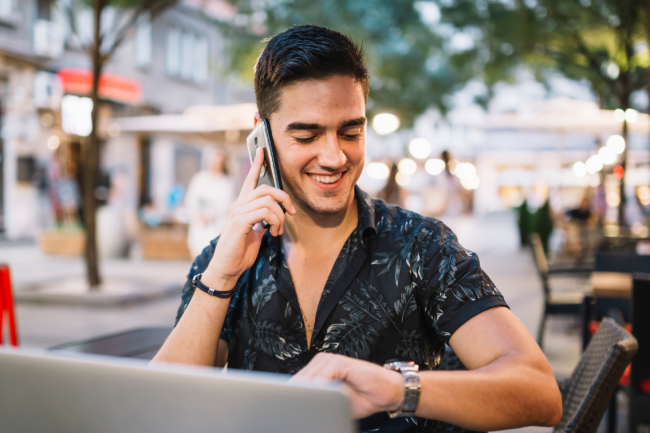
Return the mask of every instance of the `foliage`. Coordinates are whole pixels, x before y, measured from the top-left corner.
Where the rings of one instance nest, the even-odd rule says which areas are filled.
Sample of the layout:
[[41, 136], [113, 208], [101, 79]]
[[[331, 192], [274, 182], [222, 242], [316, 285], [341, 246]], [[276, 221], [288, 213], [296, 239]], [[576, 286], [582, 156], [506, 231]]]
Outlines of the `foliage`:
[[[644, 0], [440, 0], [424, 1], [402, 0], [327, 0], [316, 2], [305, 0], [231, 0], [237, 12], [224, 26], [229, 37], [232, 57], [231, 67], [247, 81], [252, 81], [254, 63], [263, 46], [262, 39], [295, 25], [308, 23], [326, 26], [349, 34], [366, 48], [372, 79], [369, 114], [382, 110], [394, 111], [408, 127], [415, 117], [430, 107], [438, 108], [444, 114], [450, 107], [449, 96], [473, 79], [486, 83], [486, 92], [477, 96], [477, 102], [485, 104], [489, 99], [493, 85], [503, 81], [513, 81], [522, 64], [532, 70], [539, 81], [546, 82], [549, 70], [554, 70], [573, 80], [586, 81], [598, 97], [603, 108], [628, 108], [632, 92], [646, 87], [645, 73], [650, 63], [646, 40], [646, 13]], [[465, 38], [466, 42], [460, 46], [452, 42]]]
[[530, 244], [530, 235], [533, 233], [538, 233], [545, 252], [548, 254], [549, 240], [553, 230], [554, 226], [551, 207], [548, 198], [545, 203], [536, 210], [531, 212], [528, 207], [527, 200], [524, 200], [521, 205], [517, 208], [518, 225], [520, 236], [521, 246], [526, 246]]
[[472, 31], [480, 36], [476, 41], [476, 46], [467, 60], [474, 62], [488, 87], [502, 80], [512, 79], [519, 66], [525, 65], [531, 68], [539, 80], [546, 81], [548, 70], [555, 70], [571, 80], [585, 80], [598, 97], [603, 108], [629, 108], [631, 93], [647, 86], [646, 71], [650, 62], [647, 43], [646, 14], [646, 2], [642, 0], [586, 0], [574, 1], [552, 0], [439, 0], [442, 22], [463, 31]]
[[529, 245], [531, 229], [531, 216], [530, 212], [528, 208], [527, 200], [524, 200], [521, 205], [517, 209], [518, 225], [520, 237], [520, 242], [521, 246]]
[[551, 208], [548, 198], [543, 206], [542, 206], [535, 212], [533, 220], [533, 231], [539, 234], [541, 242], [545, 252], [548, 257], [549, 245], [549, 241], [554, 227]]
[[283, 31], [294, 25], [305, 24], [322, 25], [347, 34], [364, 46], [371, 76], [371, 90], [368, 108], [370, 115], [382, 111], [392, 111], [400, 117], [401, 124], [408, 127], [416, 117], [430, 107], [436, 107], [444, 113], [449, 109], [448, 95], [462, 87], [475, 73], [464, 66], [463, 53], [457, 55], [444, 50], [445, 38], [424, 22], [418, 10], [421, 2], [410, 0], [326, 0], [318, 2], [307, 0], [277, 1], [233, 0], [233, 4], [237, 9], [237, 15], [224, 25], [230, 44], [231, 68], [242, 76], [245, 81], [252, 81], [254, 64], [264, 45], [261, 41], [265, 38]]

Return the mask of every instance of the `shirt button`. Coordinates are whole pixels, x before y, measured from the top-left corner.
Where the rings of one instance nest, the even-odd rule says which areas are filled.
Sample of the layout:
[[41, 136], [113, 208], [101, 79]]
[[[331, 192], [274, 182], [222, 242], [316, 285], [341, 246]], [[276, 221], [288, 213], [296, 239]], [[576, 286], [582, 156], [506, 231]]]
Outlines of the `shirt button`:
[[302, 329], [303, 328], [303, 324], [301, 323], [299, 323], [299, 329]]

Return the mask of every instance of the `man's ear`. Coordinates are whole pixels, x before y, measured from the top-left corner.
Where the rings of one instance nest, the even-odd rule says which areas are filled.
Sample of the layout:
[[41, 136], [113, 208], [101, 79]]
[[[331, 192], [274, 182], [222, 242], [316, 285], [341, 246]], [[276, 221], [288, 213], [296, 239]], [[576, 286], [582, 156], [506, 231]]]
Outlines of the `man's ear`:
[[254, 116], [254, 126], [256, 126], [261, 120], [261, 116], [259, 112], [256, 112]]

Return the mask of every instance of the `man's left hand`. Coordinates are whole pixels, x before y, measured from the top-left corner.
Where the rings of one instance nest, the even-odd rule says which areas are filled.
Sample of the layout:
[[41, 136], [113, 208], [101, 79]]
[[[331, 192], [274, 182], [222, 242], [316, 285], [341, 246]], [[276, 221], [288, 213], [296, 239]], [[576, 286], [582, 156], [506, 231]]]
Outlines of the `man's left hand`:
[[320, 381], [338, 380], [344, 382], [351, 403], [353, 416], [358, 419], [364, 418], [378, 412], [396, 410], [401, 407], [405, 392], [403, 376], [398, 372], [389, 370], [373, 363], [352, 358], [341, 355], [320, 352], [307, 365], [294, 376], [297, 379], [310, 379]]

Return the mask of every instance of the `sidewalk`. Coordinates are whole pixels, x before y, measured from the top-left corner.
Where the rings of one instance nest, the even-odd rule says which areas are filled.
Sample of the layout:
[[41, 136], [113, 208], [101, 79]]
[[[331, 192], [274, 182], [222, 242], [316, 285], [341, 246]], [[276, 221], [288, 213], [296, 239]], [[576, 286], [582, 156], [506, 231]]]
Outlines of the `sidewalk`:
[[[103, 260], [100, 266], [102, 277], [108, 285], [118, 286], [126, 284], [146, 290], [157, 287], [173, 294], [163, 299], [125, 306], [118, 306], [101, 308], [79, 305], [59, 305], [16, 302], [17, 326], [21, 345], [40, 348], [47, 348], [59, 344], [119, 332], [138, 327], [173, 326], [176, 310], [180, 303], [180, 292], [191, 265], [191, 261], [113, 260]], [[63, 258], [42, 255], [37, 245], [22, 243], [18, 244], [0, 244], [0, 263], [10, 264], [13, 287], [18, 299], [22, 294], [42, 285], [64, 285], [67, 281], [80, 286], [85, 278], [85, 267], [81, 258]]]

